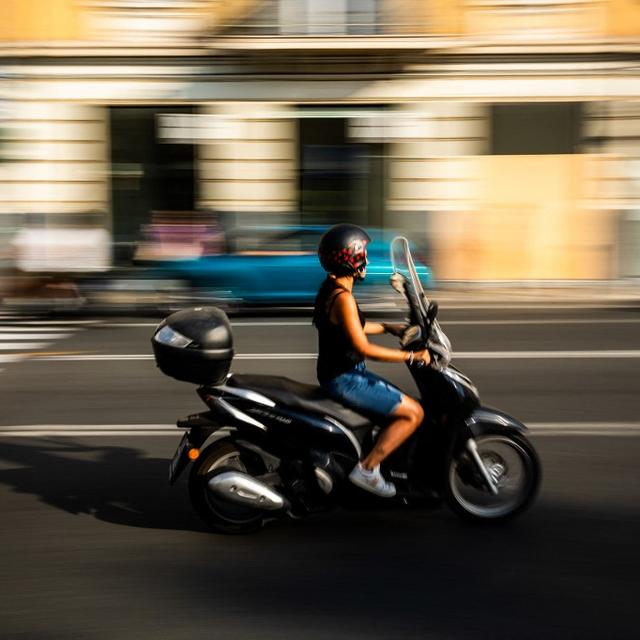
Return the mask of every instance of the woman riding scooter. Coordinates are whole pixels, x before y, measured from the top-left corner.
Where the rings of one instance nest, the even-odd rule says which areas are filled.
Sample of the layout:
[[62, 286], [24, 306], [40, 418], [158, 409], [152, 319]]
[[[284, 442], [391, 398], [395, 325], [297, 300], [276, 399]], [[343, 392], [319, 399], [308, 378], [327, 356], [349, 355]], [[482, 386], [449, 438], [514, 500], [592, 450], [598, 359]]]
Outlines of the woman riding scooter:
[[340, 224], [333, 227], [322, 236], [318, 249], [319, 259], [328, 276], [321, 286], [316, 298], [313, 322], [317, 329], [319, 341], [317, 367], [318, 382], [326, 391], [340, 402], [387, 425], [370, 453], [354, 467], [349, 476], [350, 481], [364, 489], [383, 497], [393, 497], [396, 492], [394, 484], [384, 479], [380, 471], [380, 463], [414, 433], [424, 420], [424, 411], [419, 403], [379, 376], [366, 369], [365, 358], [386, 362], [431, 362], [428, 350], [413, 352], [387, 348], [369, 342], [367, 336], [385, 333], [401, 335], [405, 325], [366, 322], [352, 294], [354, 284], [366, 277], [367, 247], [371, 237], [361, 228], [350, 224]]

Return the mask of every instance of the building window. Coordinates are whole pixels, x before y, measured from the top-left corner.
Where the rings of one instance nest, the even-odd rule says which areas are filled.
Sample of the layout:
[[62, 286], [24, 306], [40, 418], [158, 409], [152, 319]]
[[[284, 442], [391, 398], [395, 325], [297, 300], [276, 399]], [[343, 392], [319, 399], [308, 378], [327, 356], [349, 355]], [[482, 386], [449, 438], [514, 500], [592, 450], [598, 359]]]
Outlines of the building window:
[[340, 222], [350, 222], [367, 226], [382, 227], [384, 222], [385, 192], [385, 145], [382, 141], [353, 136], [352, 121], [363, 119], [363, 114], [370, 112], [372, 117], [380, 110], [379, 106], [357, 109], [301, 106], [299, 110], [299, 208], [304, 219], [319, 224], [330, 224]]
[[497, 155], [521, 155], [570, 154], [576, 152], [579, 142], [581, 115], [581, 103], [556, 102], [552, 103], [499, 104], [491, 106], [491, 153]]
[[379, 20], [379, 0], [279, 0], [280, 33], [288, 35], [359, 35], [374, 34], [378, 32]]

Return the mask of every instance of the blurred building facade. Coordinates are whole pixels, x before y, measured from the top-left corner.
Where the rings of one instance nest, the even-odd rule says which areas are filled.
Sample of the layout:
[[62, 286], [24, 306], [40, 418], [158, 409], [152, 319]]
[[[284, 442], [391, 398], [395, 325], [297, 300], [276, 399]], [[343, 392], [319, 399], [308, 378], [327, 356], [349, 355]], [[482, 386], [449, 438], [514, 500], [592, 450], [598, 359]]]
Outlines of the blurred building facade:
[[0, 7], [0, 212], [5, 220], [26, 214], [54, 220], [88, 212], [108, 230], [115, 243], [114, 261], [127, 261], [127, 249], [154, 212], [208, 210], [225, 213], [240, 223], [313, 223], [349, 220], [366, 225], [401, 229], [427, 241], [436, 278], [443, 280], [535, 280], [640, 277], [640, 66], [640, 5], [630, 0], [111, 0], [4, 0]]

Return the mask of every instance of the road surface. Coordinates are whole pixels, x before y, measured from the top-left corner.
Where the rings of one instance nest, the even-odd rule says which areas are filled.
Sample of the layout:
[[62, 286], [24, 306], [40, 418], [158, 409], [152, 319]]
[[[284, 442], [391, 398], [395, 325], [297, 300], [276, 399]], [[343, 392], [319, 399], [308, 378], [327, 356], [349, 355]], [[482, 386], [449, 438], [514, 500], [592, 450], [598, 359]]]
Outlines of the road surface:
[[[453, 341], [457, 365], [474, 380], [484, 401], [528, 422], [545, 470], [540, 498], [528, 514], [500, 529], [469, 526], [444, 509], [434, 511], [336, 512], [300, 522], [272, 523], [256, 536], [226, 537], [205, 532], [188, 504], [184, 479], [171, 489], [166, 482], [167, 465], [179, 438], [174, 419], [201, 409], [192, 386], [163, 377], [149, 357], [153, 319], [89, 319], [74, 321], [0, 317], [0, 563], [4, 586], [0, 606], [1, 639], [230, 638], [544, 638], [628, 638], [637, 636], [638, 550], [640, 535], [640, 419], [639, 414], [640, 310], [578, 309], [506, 309], [442, 311], [443, 326]], [[306, 317], [235, 318], [236, 372], [274, 373], [313, 383], [315, 336]], [[411, 392], [412, 382], [403, 366], [373, 364], [373, 368]]]

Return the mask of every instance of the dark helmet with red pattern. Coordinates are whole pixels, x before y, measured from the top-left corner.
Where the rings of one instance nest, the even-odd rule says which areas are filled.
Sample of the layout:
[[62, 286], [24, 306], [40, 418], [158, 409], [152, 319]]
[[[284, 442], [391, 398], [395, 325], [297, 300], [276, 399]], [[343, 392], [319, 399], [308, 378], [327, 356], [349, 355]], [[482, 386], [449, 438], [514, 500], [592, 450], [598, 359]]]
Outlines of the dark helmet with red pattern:
[[351, 224], [338, 224], [329, 229], [321, 238], [318, 249], [318, 253], [321, 265], [328, 272], [338, 276], [347, 275], [357, 275], [362, 267], [366, 266], [367, 262], [366, 252], [368, 244], [371, 240], [370, 236], [359, 226]]

